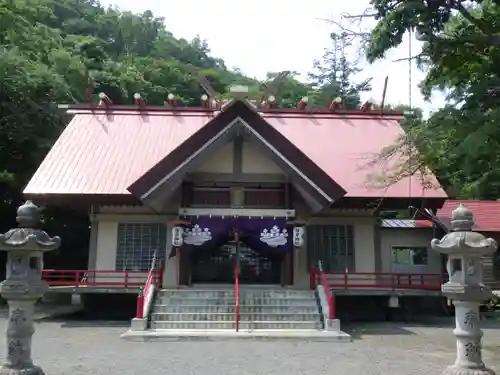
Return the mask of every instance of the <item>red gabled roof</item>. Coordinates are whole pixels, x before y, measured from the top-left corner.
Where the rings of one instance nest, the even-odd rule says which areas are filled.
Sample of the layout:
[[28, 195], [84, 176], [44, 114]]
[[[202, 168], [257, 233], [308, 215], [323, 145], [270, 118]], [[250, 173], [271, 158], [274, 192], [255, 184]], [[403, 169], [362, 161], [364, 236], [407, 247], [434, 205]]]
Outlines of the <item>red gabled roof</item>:
[[[301, 150], [316, 164], [337, 181], [347, 192], [346, 197], [423, 198], [446, 198], [447, 194], [441, 188], [433, 189], [424, 189], [419, 179], [415, 176], [404, 178], [387, 188], [377, 187], [377, 181], [370, 181], [369, 176], [381, 175], [392, 165], [380, 165], [375, 168], [365, 167], [383, 148], [391, 145], [404, 133], [399, 123], [400, 117], [374, 115], [370, 116], [356, 115], [345, 116], [332, 114], [314, 114], [306, 116], [285, 113], [281, 114], [268, 113], [263, 115], [264, 119], [272, 125]], [[436, 186], [440, 186], [434, 178], [430, 176]], [[388, 163], [393, 165], [399, 161], [393, 160]]]
[[[201, 152], [208, 145], [223, 138], [224, 134], [228, 135], [238, 127], [243, 126], [240, 130], [253, 136], [249, 136], [262, 145], [276, 157], [277, 164], [283, 162], [282, 168], [295, 168], [301, 171], [301, 175], [296, 173], [295, 175], [307, 182], [309, 186], [316, 186], [324, 195], [325, 205], [330, 205], [344, 196], [346, 192], [334, 179], [332, 175], [327, 173], [308, 157], [304, 152], [273, 126], [271, 125], [245, 101], [238, 100], [226, 106], [223, 111], [212, 119], [183, 143], [154, 166], [129, 187], [129, 191], [142, 199], [149, 195], [150, 191], [167, 176], [171, 176], [188, 159], [197, 152]], [[226, 142], [234, 139], [235, 132]], [[293, 171], [289, 173], [294, 176]]]
[[472, 210], [474, 217], [475, 223], [473, 230], [484, 232], [500, 232], [500, 201], [462, 200], [447, 200], [441, 209], [437, 211], [437, 216], [444, 221], [448, 225], [451, 218], [452, 211], [457, 208], [460, 204], [464, 204], [464, 206]]
[[[176, 110], [152, 111], [114, 108], [106, 113], [102, 110], [77, 112], [65, 129], [25, 189], [24, 194], [32, 196], [68, 194], [87, 195], [131, 195], [127, 188], [209, 122], [215, 115], [211, 112], [199, 112]], [[292, 143], [304, 155], [347, 192], [346, 197], [383, 197], [444, 198], [447, 194], [441, 189], [424, 190], [417, 178], [405, 179], [395, 184], [386, 190], [370, 186], [366, 180], [368, 174], [381, 172], [382, 168], [374, 169], [363, 168], [382, 148], [391, 144], [403, 132], [398, 122], [399, 117], [362, 114], [326, 114], [296, 113], [273, 111], [258, 114], [268, 123]]]
[[175, 113], [165, 111], [142, 116], [132, 112], [123, 112], [109, 116], [102, 114], [84, 113], [76, 114], [56, 142], [24, 190], [24, 194], [30, 195], [51, 194], [99, 194], [106, 195], [123, 194], [130, 195], [126, 188], [139, 178], [160, 160], [202, 127], [212, 116], [208, 113]]

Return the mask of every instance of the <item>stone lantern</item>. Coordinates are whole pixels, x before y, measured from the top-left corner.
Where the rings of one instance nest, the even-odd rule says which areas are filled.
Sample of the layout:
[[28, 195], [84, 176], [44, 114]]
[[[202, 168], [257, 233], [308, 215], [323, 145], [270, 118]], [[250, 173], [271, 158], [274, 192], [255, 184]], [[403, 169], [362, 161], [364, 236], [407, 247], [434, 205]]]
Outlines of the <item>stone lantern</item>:
[[482, 332], [479, 326], [479, 305], [492, 296], [491, 290], [482, 283], [482, 256], [492, 254], [496, 251], [497, 247], [496, 241], [472, 230], [474, 223], [472, 211], [462, 204], [452, 212], [452, 231], [439, 240], [434, 238], [431, 242], [432, 249], [448, 256], [447, 269], [450, 280], [442, 286], [442, 293], [452, 301], [455, 307], [455, 314], [456, 326], [454, 333], [457, 339], [457, 357], [454, 365], [449, 366], [444, 372], [445, 375], [494, 375], [494, 372], [486, 367], [482, 360], [482, 349], [481, 344]]
[[34, 308], [36, 301], [42, 297], [47, 287], [42, 280], [43, 258], [43, 253], [58, 248], [61, 241], [59, 237], [51, 237], [45, 232], [37, 228], [40, 223], [40, 209], [30, 201], [28, 201], [17, 209], [17, 216], [18, 228], [9, 230], [6, 234], [0, 234], [0, 250], [7, 251], [7, 269], [6, 280], [0, 284], [1, 296], [7, 300], [9, 307], [9, 317], [7, 333], [7, 350], [6, 361], [0, 368], [0, 375], [39, 375], [43, 374], [42, 368], [34, 365], [31, 358], [32, 336], [34, 332], [33, 318], [34, 314]]

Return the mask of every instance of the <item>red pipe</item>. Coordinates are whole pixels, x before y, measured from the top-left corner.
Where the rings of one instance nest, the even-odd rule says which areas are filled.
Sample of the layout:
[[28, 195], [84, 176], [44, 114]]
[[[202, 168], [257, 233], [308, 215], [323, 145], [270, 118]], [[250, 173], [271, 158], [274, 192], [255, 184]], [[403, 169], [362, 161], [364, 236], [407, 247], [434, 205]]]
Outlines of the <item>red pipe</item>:
[[[234, 264], [235, 286], [235, 329], [237, 333], [239, 330], [239, 319], [240, 321], [239, 312], [239, 259], [236, 259], [235, 263]], [[236, 242], [236, 246], [238, 247], [239, 235], [238, 231], [234, 230], [234, 241]], [[239, 257], [239, 253], [237, 248], [236, 255], [238, 257]]]
[[334, 320], [336, 317], [336, 298], [332, 293], [330, 290], [329, 299], [329, 319]]
[[141, 292], [141, 294], [137, 296], [136, 318], [141, 319], [145, 316], [143, 316], [144, 306], [144, 297]]
[[162, 288], [163, 286], [163, 282], [165, 266], [164, 262], [163, 260], [160, 264], [159, 273], [159, 280], [158, 278], [159, 287]]
[[239, 280], [239, 273], [238, 266], [239, 265], [235, 264], [235, 296], [236, 300], [235, 313], [235, 327], [237, 333], [239, 330]]
[[316, 269], [312, 267], [310, 273], [310, 289], [315, 289], [316, 287]]

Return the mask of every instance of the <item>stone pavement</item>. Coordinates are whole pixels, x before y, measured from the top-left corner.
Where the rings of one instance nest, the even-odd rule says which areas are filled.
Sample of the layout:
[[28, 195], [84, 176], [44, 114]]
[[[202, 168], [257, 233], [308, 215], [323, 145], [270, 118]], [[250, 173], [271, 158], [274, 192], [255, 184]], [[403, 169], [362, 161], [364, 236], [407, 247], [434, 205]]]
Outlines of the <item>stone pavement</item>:
[[[390, 323], [356, 324], [354, 329], [345, 329], [354, 336], [352, 343], [331, 343], [296, 340], [272, 341], [237, 341], [227, 340], [215, 341], [141, 342], [131, 342], [120, 339], [120, 335], [128, 329], [129, 321], [117, 322], [61, 320], [43, 320], [36, 323], [36, 332], [34, 337], [33, 358], [45, 371], [47, 375], [101, 375], [135, 375], [139, 373], [189, 375], [280, 375], [287, 374], [384, 375], [402, 375], [441, 374], [444, 368], [455, 360], [455, 339], [452, 333], [452, 322], [449, 318], [445, 325], [438, 321], [433, 324], [421, 325]], [[500, 324], [484, 323], [485, 328], [484, 355], [487, 364], [500, 373]], [[6, 329], [6, 321], [0, 317], [0, 332]], [[0, 341], [0, 358], [5, 352], [5, 343]]]

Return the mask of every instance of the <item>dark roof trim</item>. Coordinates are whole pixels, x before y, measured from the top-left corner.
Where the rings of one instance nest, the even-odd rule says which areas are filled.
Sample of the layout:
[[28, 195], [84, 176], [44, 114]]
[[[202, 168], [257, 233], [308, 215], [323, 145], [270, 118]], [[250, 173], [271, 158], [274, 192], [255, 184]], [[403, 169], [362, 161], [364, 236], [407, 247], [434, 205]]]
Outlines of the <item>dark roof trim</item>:
[[130, 194], [24, 194], [25, 199], [33, 200], [34, 204], [66, 207], [79, 207], [91, 205], [136, 205], [143, 206], [143, 203], [136, 197]]
[[160, 183], [189, 159], [195, 157], [200, 150], [220, 133], [227, 131], [235, 120], [240, 119], [257, 135], [268, 143], [276, 152], [280, 154], [294, 166], [299, 169], [303, 175], [334, 202], [346, 195], [346, 191], [276, 129], [269, 124], [256, 112], [241, 101], [235, 101], [217, 116], [210, 121], [132, 184], [127, 189], [134, 195], [142, 198], [147, 195]]

